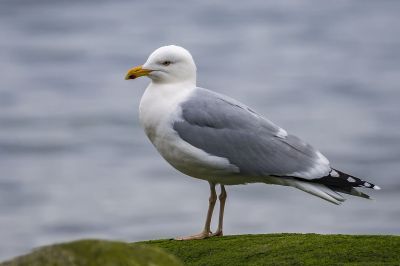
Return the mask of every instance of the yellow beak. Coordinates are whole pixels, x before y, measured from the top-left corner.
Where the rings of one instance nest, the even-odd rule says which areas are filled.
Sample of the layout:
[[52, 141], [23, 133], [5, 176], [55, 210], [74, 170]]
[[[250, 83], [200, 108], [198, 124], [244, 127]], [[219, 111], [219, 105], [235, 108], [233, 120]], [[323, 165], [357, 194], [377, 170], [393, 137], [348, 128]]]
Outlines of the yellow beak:
[[142, 76], [146, 76], [153, 70], [143, 69], [142, 66], [139, 66], [129, 69], [125, 77], [125, 80], [134, 79]]

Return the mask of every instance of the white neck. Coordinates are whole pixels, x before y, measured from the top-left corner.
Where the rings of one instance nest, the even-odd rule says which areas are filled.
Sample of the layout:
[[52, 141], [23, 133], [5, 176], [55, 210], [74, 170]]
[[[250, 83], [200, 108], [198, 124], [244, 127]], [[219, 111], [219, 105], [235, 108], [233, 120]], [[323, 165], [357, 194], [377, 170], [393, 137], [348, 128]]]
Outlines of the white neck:
[[164, 84], [151, 82], [149, 85], [143, 95], [140, 103], [139, 114], [140, 121], [150, 139], [152, 139], [157, 132], [157, 128], [169, 122], [169, 120], [179, 115], [178, 112], [180, 112], [179, 104], [183, 101], [196, 89], [196, 85], [191, 82], [170, 83]]
[[182, 77], [179, 77], [179, 79], [169, 76], [168, 78], [164, 77], [159, 77], [153, 74], [154, 75], [150, 74], [149, 77], [150, 77], [152, 81], [151, 82], [152, 84], [163, 85], [176, 85], [180, 86], [180, 84], [184, 84], [196, 86], [196, 81], [197, 77], [195, 71], [194, 74], [192, 74], [182, 79]]

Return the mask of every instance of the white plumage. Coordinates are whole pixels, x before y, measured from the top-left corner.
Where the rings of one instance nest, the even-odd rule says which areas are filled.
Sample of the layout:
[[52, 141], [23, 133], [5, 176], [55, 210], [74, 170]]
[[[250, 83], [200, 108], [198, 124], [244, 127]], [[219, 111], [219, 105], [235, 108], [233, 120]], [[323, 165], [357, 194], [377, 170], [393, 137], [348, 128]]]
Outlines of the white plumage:
[[[159, 48], [151, 54], [144, 65], [130, 69], [125, 79], [134, 79], [141, 76], [148, 76], [151, 80], [140, 102], [140, 121], [147, 135], [162, 156], [176, 169], [190, 176], [208, 181], [210, 185], [210, 203], [204, 230], [199, 234], [179, 239], [200, 239], [216, 235], [222, 235], [223, 216], [226, 193], [224, 185], [234, 185], [259, 182], [269, 184], [291, 186], [338, 205], [345, 200], [338, 192], [369, 198], [369, 196], [356, 190], [355, 187], [366, 187], [379, 189], [379, 187], [332, 168], [327, 158], [311, 146], [286, 131], [241, 103], [225, 96], [196, 86], [196, 66], [190, 53], [181, 47], [171, 45]], [[210, 230], [211, 218], [216, 200], [215, 184], [221, 185], [219, 224], [217, 230], [213, 235]]]

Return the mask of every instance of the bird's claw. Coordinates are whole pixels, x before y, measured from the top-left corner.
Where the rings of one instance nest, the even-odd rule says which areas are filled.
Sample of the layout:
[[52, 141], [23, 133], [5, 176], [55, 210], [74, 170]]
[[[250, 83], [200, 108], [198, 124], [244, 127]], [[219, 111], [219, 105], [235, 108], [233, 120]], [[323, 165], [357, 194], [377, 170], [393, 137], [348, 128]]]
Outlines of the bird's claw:
[[223, 235], [222, 231], [218, 231], [214, 233], [213, 233], [210, 231], [203, 231], [201, 233], [189, 236], [181, 237], [176, 237], [175, 240], [181, 240], [179, 241], [186, 240], [196, 240], [205, 239], [210, 237], [219, 236], [223, 236]]
[[211, 237], [223, 236], [223, 231], [216, 231], [215, 233], [211, 233], [210, 236]]

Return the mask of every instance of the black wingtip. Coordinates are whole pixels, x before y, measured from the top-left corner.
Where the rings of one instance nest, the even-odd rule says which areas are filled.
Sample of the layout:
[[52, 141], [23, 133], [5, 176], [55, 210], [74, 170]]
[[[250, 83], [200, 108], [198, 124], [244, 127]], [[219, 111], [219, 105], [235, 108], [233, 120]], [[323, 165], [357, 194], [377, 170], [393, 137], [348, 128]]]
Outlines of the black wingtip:
[[336, 169], [332, 168], [328, 175], [321, 178], [313, 179], [313, 182], [321, 183], [330, 187], [333, 187], [337, 189], [344, 189], [349, 190], [349, 188], [355, 188], [360, 187], [369, 188], [377, 190], [381, 189], [380, 187], [376, 185], [366, 181], [359, 178], [345, 173]]

